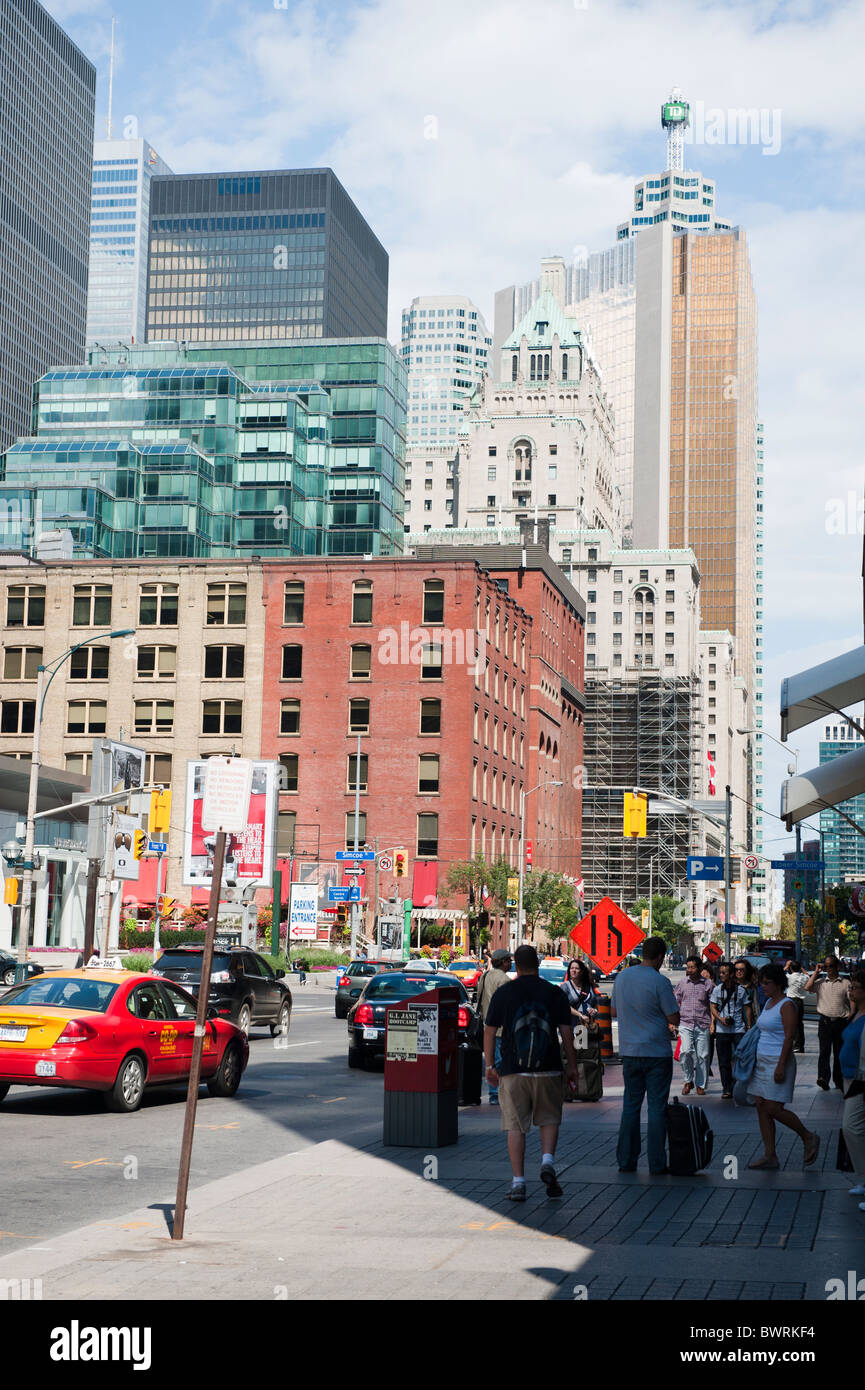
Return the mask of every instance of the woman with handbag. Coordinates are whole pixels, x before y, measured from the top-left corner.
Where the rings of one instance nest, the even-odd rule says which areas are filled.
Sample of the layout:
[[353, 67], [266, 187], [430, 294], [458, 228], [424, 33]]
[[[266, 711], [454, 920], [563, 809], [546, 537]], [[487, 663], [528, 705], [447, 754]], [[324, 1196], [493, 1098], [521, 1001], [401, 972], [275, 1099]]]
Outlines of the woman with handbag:
[[775, 1123], [780, 1123], [794, 1131], [802, 1140], [804, 1148], [803, 1167], [809, 1167], [817, 1160], [820, 1144], [819, 1134], [807, 1130], [797, 1115], [785, 1108], [793, 1099], [796, 1076], [796, 1061], [793, 1052], [798, 1021], [798, 1015], [793, 1002], [786, 999], [786, 975], [779, 965], [772, 963], [761, 968], [758, 978], [767, 1000], [755, 1023], [759, 1033], [754, 1071], [748, 1084], [748, 1095], [755, 1099], [764, 1150], [763, 1156], [747, 1165], [750, 1169], [777, 1170], [780, 1166], [775, 1149]]
[[[859, 969], [853, 973], [849, 986], [852, 1014], [843, 1032], [839, 1059], [845, 1090], [842, 1132], [857, 1181], [856, 1185], [850, 1191], [850, 1195], [865, 1197], [865, 970]], [[860, 1210], [865, 1211], [865, 1200], [859, 1203]]]
[[573, 960], [568, 963], [567, 976], [561, 987], [567, 998], [570, 1005], [573, 1025], [577, 1026], [597, 1019], [596, 996], [591, 974], [583, 961]]
[[745, 989], [737, 983], [732, 964], [723, 960], [719, 965], [720, 980], [710, 996], [710, 1007], [715, 1031], [716, 1047], [723, 1090], [722, 1099], [733, 1099], [733, 1080], [732, 1061], [737, 1046], [747, 1027], [751, 1026], [752, 1014]]
[[575, 1051], [577, 1059], [578, 1081], [576, 1091], [572, 1092], [565, 1084], [563, 1099], [567, 1102], [578, 1100], [599, 1100], [603, 1093], [602, 1075], [603, 1069], [600, 1057], [599, 1038], [596, 1020], [598, 1016], [596, 993], [590, 972], [583, 961], [573, 960], [568, 963], [567, 977], [560, 987], [565, 994], [571, 1009], [571, 1018], [574, 1029], [582, 1028], [587, 1031], [582, 1035], [586, 1046], [580, 1047], [579, 1036], [575, 1031]]

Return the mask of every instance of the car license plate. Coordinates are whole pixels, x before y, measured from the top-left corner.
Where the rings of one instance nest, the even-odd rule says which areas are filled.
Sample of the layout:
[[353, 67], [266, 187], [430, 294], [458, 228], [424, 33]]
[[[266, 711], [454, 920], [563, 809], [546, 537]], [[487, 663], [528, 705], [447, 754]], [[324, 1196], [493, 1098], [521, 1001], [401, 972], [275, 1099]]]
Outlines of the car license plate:
[[35, 1074], [41, 1077], [51, 1077], [56, 1076], [56, 1063], [44, 1061], [36, 1063]]
[[373, 1041], [378, 1039], [378, 1030], [373, 1027], [364, 1027], [363, 1032], [364, 1040], [368, 1040]]
[[25, 1041], [27, 1036], [27, 1028], [23, 1026], [8, 1026], [6, 1027], [0, 1027], [0, 1041]]

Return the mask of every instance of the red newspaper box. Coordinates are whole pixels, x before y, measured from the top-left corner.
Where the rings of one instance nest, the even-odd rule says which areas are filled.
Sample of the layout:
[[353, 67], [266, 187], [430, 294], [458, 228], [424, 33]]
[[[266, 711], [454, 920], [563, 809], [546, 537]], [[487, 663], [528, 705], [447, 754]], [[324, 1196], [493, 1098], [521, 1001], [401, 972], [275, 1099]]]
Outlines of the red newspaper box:
[[383, 1141], [386, 1145], [438, 1147], [458, 1142], [458, 1068], [457, 1061], [459, 993], [454, 987], [443, 986], [419, 994], [388, 1007], [386, 1014]]

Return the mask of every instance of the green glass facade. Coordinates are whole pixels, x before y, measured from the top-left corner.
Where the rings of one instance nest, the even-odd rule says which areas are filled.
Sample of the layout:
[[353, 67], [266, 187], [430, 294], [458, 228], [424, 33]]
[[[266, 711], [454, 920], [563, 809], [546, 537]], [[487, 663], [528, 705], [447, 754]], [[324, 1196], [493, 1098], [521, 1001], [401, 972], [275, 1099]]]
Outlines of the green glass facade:
[[90, 352], [86, 368], [54, 368], [35, 387], [34, 439], [17, 441], [0, 461], [0, 504], [4, 519], [3, 548], [28, 548], [30, 532], [59, 528], [72, 530], [76, 558], [270, 555], [385, 555], [402, 552], [406, 389], [405, 369], [386, 341], [368, 340], [291, 344], [151, 344]]

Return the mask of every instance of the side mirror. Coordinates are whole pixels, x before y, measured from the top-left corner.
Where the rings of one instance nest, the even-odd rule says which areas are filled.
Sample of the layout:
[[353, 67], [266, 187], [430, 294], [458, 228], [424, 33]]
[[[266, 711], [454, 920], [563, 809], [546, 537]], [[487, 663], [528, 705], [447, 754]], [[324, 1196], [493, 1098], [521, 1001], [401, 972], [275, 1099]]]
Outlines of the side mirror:
[[206, 1018], [209, 1020], [214, 1019], [218, 1019], [220, 1016], [218, 1008], [214, 1005], [209, 1005], [207, 1011]]
[[280, 969], [276, 971], [276, 977], [279, 981], [279, 979], [284, 979], [286, 972]]

